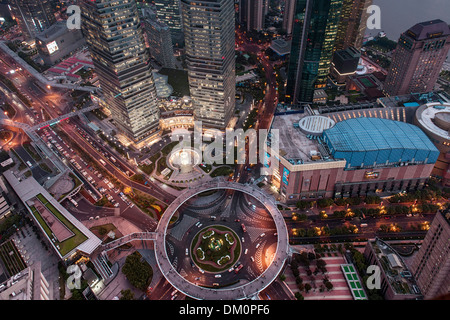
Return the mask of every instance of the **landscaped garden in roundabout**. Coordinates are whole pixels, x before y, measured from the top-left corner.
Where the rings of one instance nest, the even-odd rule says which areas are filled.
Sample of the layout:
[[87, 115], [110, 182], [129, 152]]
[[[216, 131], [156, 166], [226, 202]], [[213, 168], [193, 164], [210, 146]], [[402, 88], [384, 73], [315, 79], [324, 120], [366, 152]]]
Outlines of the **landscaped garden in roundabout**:
[[234, 231], [229, 228], [222, 225], [213, 225], [200, 230], [194, 238], [191, 244], [191, 253], [194, 263], [203, 270], [214, 273], [223, 271], [228, 269], [238, 260], [241, 253], [241, 244], [239, 238]]

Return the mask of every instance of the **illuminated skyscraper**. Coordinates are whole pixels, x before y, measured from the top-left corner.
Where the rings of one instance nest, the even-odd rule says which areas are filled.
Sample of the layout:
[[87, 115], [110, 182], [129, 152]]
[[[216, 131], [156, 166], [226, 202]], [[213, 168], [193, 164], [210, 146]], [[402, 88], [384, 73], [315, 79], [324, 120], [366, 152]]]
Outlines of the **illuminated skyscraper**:
[[29, 38], [34, 39], [35, 35], [50, 27], [56, 20], [51, 7], [50, 0], [10, 0], [9, 3], [11, 14], [15, 19], [22, 32]]
[[190, 91], [195, 110], [195, 119], [202, 122], [204, 127], [216, 128], [221, 130], [225, 129], [234, 111], [235, 101], [235, 29], [234, 2], [227, 0], [181, 0], [183, 25], [185, 37], [186, 54]]
[[373, 0], [344, 0], [341, 12], [341, 16], [336, 38], [335, 50], [343, 50], [351, 46], [357, 49], [361, 49], [366, 29], [368, 16], [367, 8], [372, 4]]
[[391, 96], [402, 95], [412, 93], [423, 93], [432, 91], [436, 83], [450, 48], [450, 29], [447, 23], [440, 20], [434, 20], [417, 24], [401, 35], [392, 58], [392, 62], [385, 83], [385, 90], [387, 94]]
[[330, 68], [340, 16], [343, 0], [296, 0], [295, 6], [291, 52], [288, 67], [288, 76], [286, 90], [286, 102], [293, 103], [312, 102], [315, 90], [325, 87]]
[[136, 5], [135, 0], [98, 0], [94, 2], [87, 0], [81, 0], [82, 30], [86, 38], [105, 101], [119, 130], [135, 142], [140, 141], [159, 132], [159, 109], [157, 105], [156, 90], [153, 78], [152, 69], [149, 63], [149, 54], [146, 47]]
[[171, 33], [173, 44], [177, 46], [183, 46], [183, 35], [181, 14], [180, 5], [180, 0], [155, 0], [156, 13], [157, 19], [165, 24], [169, 27]]
[[436, 213], [424, 240], [419, 250], [416, 254], [412, 262], [411, 271], [425, 298], [430, 299], [449, 294], [450, 282], [450, 248], [449, 244], [450, 234], [450, 210], [448, 209]]

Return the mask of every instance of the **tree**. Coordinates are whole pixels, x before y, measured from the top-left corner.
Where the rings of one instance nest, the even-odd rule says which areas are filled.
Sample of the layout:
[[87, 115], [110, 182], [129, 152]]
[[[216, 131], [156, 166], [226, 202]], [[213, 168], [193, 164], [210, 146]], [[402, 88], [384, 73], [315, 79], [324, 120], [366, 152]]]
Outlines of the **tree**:
[[304, 299], [303, 295], [299, 292], [296, 292], [295, 294], [295, 298], [298, 300], [304, 300]]
[[323, 284], [325, 284], [325, 286], [329, 292], [333, 287], [333, 284], [329, 281], [327, 281]]
[[146, 261], [142, 261], [142, 257], [139, 252], [135, 251], [134, 253], [127, 256], [126, 260], [122, 268], [122, 271], [133, 286], [143, 291], [145, 291], [151, 280], [153, 273], [153, 271], [151, 267]]
[[306, 283], [305, 286], [305, 291], [308, 293], [311, 289], [312, 288], [310, 284], [308, 283]]
[[134, 300], [134, 293], [129, 289], [125, 289], [127, 290], [122, 290], [120, 291], [121, 295], [120, 300]]

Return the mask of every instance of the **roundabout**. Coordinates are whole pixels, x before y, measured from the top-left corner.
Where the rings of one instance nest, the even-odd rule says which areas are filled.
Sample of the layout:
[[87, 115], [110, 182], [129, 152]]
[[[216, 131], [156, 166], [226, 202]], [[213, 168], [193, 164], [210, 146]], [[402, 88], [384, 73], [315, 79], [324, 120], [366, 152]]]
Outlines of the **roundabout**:
[[[256, 186], [240, 184], [217, 179], [185, 189], [175, 201], [169, 205], [158, 224], [155, 235], [155, 254], [159, 269], [170, 284], [184, 294], [196, 299], [233, 300], [251, 298], [274, 281], [282, 269], [288, 254], [288, 232], [282, 216], [273, 200]], [[180, 213], [181, 220], [174, 225], [169, 226], [170, 219], [176, 212]], [[194, 203], [196, 210], [189, 209], [189, 205]]]
[[205, 228], [198, 232], [192, 241], [191, 248], [192, 259], [195, 265], [207, 272], [221, 272], [227, 270], [235, 263], [240, 256], [241, 252], [241, 243], [236, 233], [229, 228], [223, 225], [213, 225]]

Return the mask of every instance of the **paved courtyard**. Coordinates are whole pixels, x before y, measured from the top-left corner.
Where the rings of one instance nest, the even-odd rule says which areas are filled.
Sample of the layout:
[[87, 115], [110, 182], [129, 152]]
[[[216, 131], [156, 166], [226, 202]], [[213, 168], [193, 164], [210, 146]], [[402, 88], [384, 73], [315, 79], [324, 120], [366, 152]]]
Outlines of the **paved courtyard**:
[[[305, 300], [354, 300], [344, 277], [344, 275], [340, 267], [341, 264], [346, 264], [345, 259], [339, 255], [340, 256], [324, 257], [320, 258], [325, 261], [327, 271], [324, 275], [320, 272], [315, 276], [307, 276], [306, 269], [302, 264], [299, 264], [299, 268], [300, 276], [303, 280], [303, 284], [309, 283], [312, 288], [307, 294], [305, 291], [300, 292], [304, 297]], [[295, 278], [290, 268], [287, 268], [285, 272], [286, 279], [285, 282], [289, 288], [294, 294], [299, 291]], [[329, 291], [325, 290], [321, 293], [319, 287], [323, 282], [325, 276], [329, 277], [329, 281], [333, 284], [333, 288]], [[315, 265], [311, 264], [310, 269], [314, 272]]]

